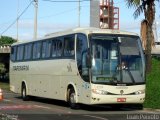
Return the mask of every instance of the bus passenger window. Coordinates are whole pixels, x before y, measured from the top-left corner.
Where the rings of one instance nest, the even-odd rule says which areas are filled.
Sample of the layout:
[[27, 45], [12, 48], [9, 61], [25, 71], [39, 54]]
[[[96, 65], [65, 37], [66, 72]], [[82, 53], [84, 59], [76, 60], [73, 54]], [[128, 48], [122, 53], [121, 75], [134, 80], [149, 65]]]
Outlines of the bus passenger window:
[[54, 39], [52, 42], [52, 57], [56, 57], [56, 41]]
[[44, 41], [42, 44], [42, 58], [49, 58], [50, 57], [51, 49], [51, 41]]
[[36, 42], [35, 44], [34, 42], [33, 49], [33, 59], [39, 59], [41, 54], [41, 42]]
[[32, 44], [30, 43], [31, 44], [26, 44], [24, 48], [25, 49], [24, 52], [24, 60], [28, 60], [31, 59], [31, 54], [32, 48]]
[[42, 44], [42, 58], [45, 58], [46, 54], [47, 44], [45, 40]]
[[17, 54], [17, 61], [19, 61], [23, 60], [23, 56], [24, 46], [20, 45], [19, 47], [18, 45]]
[[64, 56], [73, 56], [74, 54], [74, 36], [73, 35], [71, 36], [64, 37]]
[[60, 41], [57, 41], [57, 56], [62, 56], [62, 50], [63, 46], [62, 45], [62, 41], [58, 40]]
[[11, 48], [11, 60], [14, 61], [16, 60], [16, 47], [17, 46]]
[[51, 49], [52, 41], [47, 41], [47, 45], [46, 54], [46, 58], [50, 57], [51, 53]]

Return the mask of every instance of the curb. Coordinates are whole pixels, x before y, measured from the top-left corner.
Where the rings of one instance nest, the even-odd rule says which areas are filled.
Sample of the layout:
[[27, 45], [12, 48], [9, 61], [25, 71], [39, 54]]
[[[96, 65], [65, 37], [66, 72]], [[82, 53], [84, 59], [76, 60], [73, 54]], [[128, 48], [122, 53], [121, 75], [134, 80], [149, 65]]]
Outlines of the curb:
[[147, 108], [142, 109], [148, 111], [160, 112], [160, 109]]

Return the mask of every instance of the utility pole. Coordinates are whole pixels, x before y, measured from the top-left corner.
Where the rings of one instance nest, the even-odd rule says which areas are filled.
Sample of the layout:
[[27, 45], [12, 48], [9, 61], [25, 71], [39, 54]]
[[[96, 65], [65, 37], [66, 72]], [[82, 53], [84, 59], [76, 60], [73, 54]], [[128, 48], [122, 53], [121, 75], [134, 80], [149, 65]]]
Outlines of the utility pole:
[[78, 2], [78, 27], [80, 27], [80, 12], [81, 8], [80, 4], [80, 0]]
[[19, 38], [19, 36], [18, 31], [19, 33], [18, 29], [19, 25], [19, 16], [18, 18], [19, 12], [19, 0], [17, 0], [17, 42]]
[[34, 0], [35, 4], [34, 3], [35, 11], [34, 24], [34, 39], [37, 39], [37, 20], [38, 6], [38, 0]]

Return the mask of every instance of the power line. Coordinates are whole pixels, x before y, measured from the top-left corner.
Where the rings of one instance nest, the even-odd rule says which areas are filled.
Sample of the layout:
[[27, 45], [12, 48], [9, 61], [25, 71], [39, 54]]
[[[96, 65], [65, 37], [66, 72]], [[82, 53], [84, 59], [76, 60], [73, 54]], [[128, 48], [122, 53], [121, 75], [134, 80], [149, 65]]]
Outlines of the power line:
[[35, 0], [28, 0], [33, 3], [32, 4], [34, 7], [33, 1]]
[[23, 11], [16, 19], [17, 20], [12, 21], [14, 22], [8, 26], [1, 34], [2, 35], [3, 34], [11, 28], [17, 21], [27, 10], [29, 8], [33, 1], [32, 0], [29, 4]]
[[[46, 18], [58, 16], [69, 12], [72, 12], [78, 9], [76, 6], [75, 8], [66, 10], [53, 14], [52, 14], [45, 16], [41, 16], [37, 18], [39, 19], [45, 19]], [[28, 18], [24, 18], [21, 20], [29, 20], [33, 18], [29, 17]], [[85, 7], [89, 7], [89, 5], [85, 5], [81, 6], [81, 8]], [[5, 22], [7, 23], [3, 23], [2, 26], [4, 24], [8, 24], [10, 22]], [[1, 26], [1, 23], [0, 25]], [[0, 29], [1, 29], [1, 28], [0, 27]]]
[[61, 1], [53, 0], [42, 0], [44, 1], [57, 3], [58, 2], [62, 2], [60, 3], [64, 2], [62, 3], [66, 2], [69, 3], [73, 2], [77, 2], [78, 4], [78, 27], [80, 27], [80, 16], [81, 8], [80, 3], [86, 1], [92, 1], [90, 0], [64, 0], [66, 1], [62, 0]]
[[48, 18], [49, 17], [53, 17], [54, 15], [54, 17], [59, 15], [67, 13], [73, 11], [74, 11], [78, 8], [74, 8], [72, 9], [66, 10], [58, 13], [46, 16], [39, 17], [39, 19]]

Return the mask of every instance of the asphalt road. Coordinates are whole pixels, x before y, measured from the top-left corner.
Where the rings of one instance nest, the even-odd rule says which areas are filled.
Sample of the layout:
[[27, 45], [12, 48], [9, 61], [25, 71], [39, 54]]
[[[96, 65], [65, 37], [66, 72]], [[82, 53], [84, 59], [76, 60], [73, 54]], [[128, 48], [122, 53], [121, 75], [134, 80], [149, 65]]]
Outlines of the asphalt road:
[[0, 120], [51, 120], [134, 120], [132, 119], [137, 120], [137, 119], [144, 120], [160, 120], [160, 112], [145, 110], [137, 110], [133, 108], [128, 108], [124, 107], [120, 108], [116, 108], [112, 106], [93, 106], [81, 105], [81, 109], [75, 110], [70, 109], [70, 108], [66, 102], [56, 100], [39, 98], [35, 97], [31, 97], [31, 101], [24, 101], [21, 99], [19, 94], [16, 94], [11, 92], [5, 91], [4, 93], [4, 97], [3, 101], [0, 101]]

